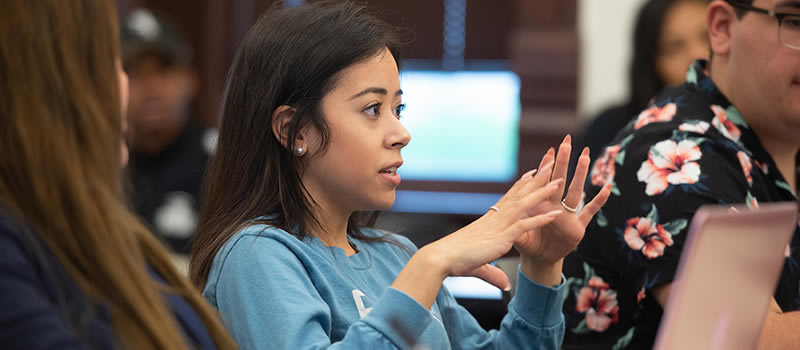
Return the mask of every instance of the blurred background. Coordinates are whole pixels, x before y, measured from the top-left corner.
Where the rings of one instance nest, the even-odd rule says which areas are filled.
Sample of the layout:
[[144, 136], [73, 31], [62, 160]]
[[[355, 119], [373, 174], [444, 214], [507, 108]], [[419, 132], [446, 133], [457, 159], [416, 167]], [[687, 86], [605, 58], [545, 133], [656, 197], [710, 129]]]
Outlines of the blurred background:
[[[363, 0], [382, 19], [402, 29], [402, 37], [408, 42], [400, 80], [407, 106], [403, 120], [413, 137], [409, 146], [403, 150], [405, 164], [399, 171], [403, 178], [394, 207], [382, 215], [378, 226], [410, 237], [419, 247], [469, 223], [493, 204], [522, 172], [536, 167], [541, 156], [568, 133], [575, 135], [599, 111], [627, 100], [635, 18], [644, 0]], [[132, 198], [135, 208], [178, 255], [187, 253], [196, 221], [203, 167], [214, 146], [214, 132], [227, 71], [244, 35], [260, 14], [273, 6], [298, 6], [304, 0], [117, 0], [122, 28], [123, 63], [131, 81], [130, 125]], [[484, 300], [503, 299], [496, 289], [462, 297], [473, 301], [471, 311], [481, 314]], [[496, 322], [489, 313], [478, 319], [491, 328]], [[465, 282], [464, 292], [481, 290]]]
[[[367, 0], [366, 4], [385, 20], [403, 29], [408, 42], [401, 80], [407, 105], [405, 121], [414, 139], [404, 152], [405, 164], [400, 171], [404, 178], [400, 193], [395, 211], [414, 215], [414, 220], [399, 220], [408, 224], [425, 225], [427, 213], [453, 214], [453, 229], [484, 212], [497, 196], [465, 196], [461, 194], [500, 194], [523, 171], [535, 167], [547, 147], [556, 145], [566, 133], [577, 133], [584, 122], [602, 109], [626, 98], [627, 74], [634, 17], [643, 0], [404, 0]], [[137, 9], [146, 9], [174, 25], [191, 51], [190, 67], [196, 77], [186, 113], [191, 121], [203, 127], [215, 127], [227, 69], [243, 37], [259, 15], [272, 6], [293, 6], [304, 2], [300, 0], [167, 0], [117, 0], [123, 25]], [[421, 243], [446, 233], [446, 229], [434, 230], [409, 234]], [[430, 196], [427, 192], [446, 192]]]

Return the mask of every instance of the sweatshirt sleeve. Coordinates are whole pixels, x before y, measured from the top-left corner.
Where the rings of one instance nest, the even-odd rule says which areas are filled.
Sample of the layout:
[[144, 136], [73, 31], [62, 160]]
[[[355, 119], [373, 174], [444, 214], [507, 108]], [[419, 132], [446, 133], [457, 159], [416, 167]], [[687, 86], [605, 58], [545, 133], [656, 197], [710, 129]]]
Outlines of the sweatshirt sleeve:
[[[213, 298], [229, 331], [242, 349], [388, 349], [409, 348], [403, 339], [416, 339], [431, 322], [432, 316], [422, 305], [401, 291], [391, 288], [387, 288], [367, 316], [351, 324], [342, 340], [332, 344], [330, 338], [332, 324], [331, 311], [319, 292], [300, 258], [289, 248], [282, 243], [268, 238], [237, 240], [229, 250], [223, 252], [220, 269], [214, 289]], [[404, 334], [399, 333], [392, 325], [395, 321], [405, 325]]]
[[509, 304], [508, 312], [501, 322], [500, 329], [487, 331], [483, 329], [467, 310], [460, 306], [448, 291], [443, 287], [444, 296], [445, 300], [441, 303], [442, 311], [450, 340], [454, 349], [518, 349], [553, 350], [560, 349], [565, 331], [564, 318], [562, 312], [564, 280], [562, 275], [562, 283], [555, 287], [548, 287], [533, 282], [518, 269], [517, 286], [515, 296]]

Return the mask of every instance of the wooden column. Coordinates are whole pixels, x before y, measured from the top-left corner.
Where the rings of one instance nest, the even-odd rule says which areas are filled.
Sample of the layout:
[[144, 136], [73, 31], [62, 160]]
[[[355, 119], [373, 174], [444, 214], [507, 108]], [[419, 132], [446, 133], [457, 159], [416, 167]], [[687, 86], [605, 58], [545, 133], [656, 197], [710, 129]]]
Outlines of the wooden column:
[[538, 162], [548, 147], [557, 145], [566, 133], [574, 132], [578, 124], [576, 115], [577, 99], [578, 47], [576, 25], [576, 0], [516, 0], [517, 12], [516, 24], [510, 35], [510, 59], [514, 70], [519, 74], [522, 86], [521, 93], [522, 113], [520, 119], [520, 139], [519, 172], [538, 167]]

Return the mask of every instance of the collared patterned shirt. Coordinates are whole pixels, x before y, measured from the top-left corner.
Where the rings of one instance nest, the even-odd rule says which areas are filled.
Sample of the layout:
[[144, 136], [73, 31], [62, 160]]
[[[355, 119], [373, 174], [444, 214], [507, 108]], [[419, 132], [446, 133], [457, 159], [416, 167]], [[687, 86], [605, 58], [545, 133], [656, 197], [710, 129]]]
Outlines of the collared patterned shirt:
[[[745, 203], [751, 208], [757, 208], [760, 203], [798, 200], [796, 196], [755, 134], [736, 109], [716, 87], [705, 71], [706, 62], [698, 61], [689, 68], [686, 84], [666, 89], [654, 98], [649, 108], [639, 114], [621, 131], [593, 164], [587, 189], [587, 198], [592, 198], [604, 184], [613, 184], [612, 196], [590, 224], [581, 245], [565, 260], [565, 273], [568, 277], [567, 296], [564, 306], [567, 330], [564, 349], [648, 349], [652, 347], [663, 310], [650, 292], [651, 288], [672, 282], [686, 238], [690, 220], [700, 205]], [[785, 252], [786, 260], [774, 297], [784, 311], [800, 310], [800, 264], [800, 227]]]

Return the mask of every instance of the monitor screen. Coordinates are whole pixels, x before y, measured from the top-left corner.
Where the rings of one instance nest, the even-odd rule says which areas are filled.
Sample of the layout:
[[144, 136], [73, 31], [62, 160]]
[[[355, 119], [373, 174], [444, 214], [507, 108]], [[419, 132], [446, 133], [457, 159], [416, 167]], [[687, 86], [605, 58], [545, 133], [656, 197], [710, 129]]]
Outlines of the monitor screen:
[[476, 277], [468, 277], [452, 276], [446, 278], [443, 283], [454, 297], [464, 299], [502, 300], [502, 290]]
[[433, 70], [405, 70], [400, 73], [401, 87], [403, 91], [403, 101], [407, 107], [403, 115], [403, 123], [412, 136], [411, 142], [402, 151], [404, 164], [398, 171], [404, 180], [427, 181], [491, 182], [511, 182], [517, 171], [517, 155], [519, 142], [520, 90], [520, 81], [517, 75], [507, 70], [485, 71], [463, 71], [449, 72]]

